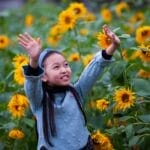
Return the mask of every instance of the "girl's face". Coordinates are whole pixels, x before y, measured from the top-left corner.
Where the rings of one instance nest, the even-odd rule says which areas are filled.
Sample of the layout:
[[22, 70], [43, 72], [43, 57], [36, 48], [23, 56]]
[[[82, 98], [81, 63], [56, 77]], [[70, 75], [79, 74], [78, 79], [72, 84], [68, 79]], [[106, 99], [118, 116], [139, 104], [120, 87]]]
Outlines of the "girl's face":
[[65, 59], [61, 54], [54, 53], [50, 55], [44, 60], [44, 66], [45, 72], [42, 78], [43, 81], [48, 83], [49, 85], [56, 86], [65, 86], [70, 84], [71, 73], [72, 73], [67, 61]]

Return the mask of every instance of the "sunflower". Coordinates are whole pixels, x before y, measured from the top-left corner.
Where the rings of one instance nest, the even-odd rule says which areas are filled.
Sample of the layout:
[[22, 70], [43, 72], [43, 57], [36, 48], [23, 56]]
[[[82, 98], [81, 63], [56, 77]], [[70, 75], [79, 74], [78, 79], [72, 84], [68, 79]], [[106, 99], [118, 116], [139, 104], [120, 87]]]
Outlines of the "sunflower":
[[16, 139], [22, 139], [24, 137], [24, 133], [18, 129], [14, 129], [10, 131], [9, 132], [8, 136], [11, 138]]
[[143, 22], [144, 22], [145, 18], [143, 12], [136, 12], [130, 19], [129, 21], [132, 23]]
[[140, 57], [140, 52], [141, 51], [137, 50], [131, 53], [128, 53], [126, 49], [123, 49], [122, 52], [122, 56], [125, 61], [135, 60], [136, 59]]
[[142, 43], [145, 44], [149, 43], [150, 39], [150, 26], [145, 26], [137, 28], [136, 33], [136, 37], [135, 38], [137, 43], [142, 44]]
[[23, 85], [24, 84], [25, 78], [24, 76], [22, 67], [17, 67], [19, 68], [14, 69], [14, 81], [16, 81], [19, 85]]
[[134, 105], [135, 98], [134, 94], [131, 90], [123, 88], [120, 89], [115, 91], [114, 96], [114, 101], [116, 101], [115, 110], [118, 111], [116, 110], [121, 110], [125, 111], [128, 107], [129, 108]]
[[105, 49], [112, 43], [110, 38], [108, 36], [101, 32], [99, 32], [97, 36], [98, 41], [98, 45], [102, 48]]
[[107, 123], [107, 126], [110, 127], [118, 127], [123, 125], [123, 126], [127, 125], [127, 122], [125, 121], [120, 120], [117, 118], [112, 118], [114, 119], [109, 119]]
[[83, 3], [73, 2], [75, 3], [71, 3], [68, 9], [69, 10], [74, 13], [77, 19], [79, 19], [85, 16], [85, 15], [87, 11], [87, 10], [84, 4]]
[[150, 62], [150, 45], [146, 45], [148, 46], [141, 44], [143, 45], [139, 46], [140, 50], [139, 52], [140, 54], [139, 55], [140, 59], [144, 62]]
[[121, 2], [117, 4], [115, 8], [115, 11], [118, 16], [122, 16], [123, 12], [128, 10], [129, 9], [129, 5], [125, 2]]
[[8, 104], [8, 110], [12, 115], [13, 117], [18, 118], [23, 117], [25, 114], [25, 110], [29, 107], [29, 103], [27, 97], [23, 95], [19, 94], [16, 94], [12, 96]]
[[99, 131], [97, 129], [97, 131], [91, 134], [91, 137], [94, 143], [94, 150], [113, 150], [114, 149], [112, 144], [111, 143], [110, 139], [104, 134], [103, 134]]
[[87, 54], [87, 55], [83, 57], [83, 63], [86, 67], [87, 63], [88, 65], [89, 63], [93, 58], [93, 55], [91, 54]]
[[27, 65], [29, 62], [29, 61], [28, 57], [22, 54], [18, 55], [13, 58], [13, 63], [15, 68], [22, 67], [23, 65]]
[[25, 23], [26, 27], [31, 27], [34, 21], [34, 16], [31, 14], [27, 14], [29, 15], [25, 16]]
[[96, 103], [96, 108], [101, 111], [106, 110], [108, 108], [109, 102], [108, 101], [104, 99], [99, 99], [101, 100], [97, 100]]
[[112, 14], [110, 10], [106, 8], [103, 8], [100, 13], [101, 13], [101, 15], [104, 21], [107, 22], [111, 22], [112, 18]]
[[79, 53], [74, 53], [70, 55], [68, 59], [68, 61], [72, 62], [73, 61], [79, 61], [80, 60], [80, 56]]
[[58, 22], [62, 27], [63, 28], [67, 31], [69, 29], [73, 29], [75, 25], [76, 21], [76, 18], [73, 12], [68, 10], [65, 10], [61, 12], [58, 18]]
[[128, 23], [124, 24], [123, 28], [126, 33], [129, 34], [133, 34], [135, 31], [136, 30], [133, 24], [134, 23], [126, 22]]
[[81, 28], [79, 32], [80, 32], [80, 35], [85, 36], [88, 34], [88, 30], [85, 28]]
[[4, 49], [4, 48], [8, 47], [8, 46], [10, 42], [9, 38], [5, 35], [0, 35], [0, 49]]
[[96, 18], [95, 14], [89, 11], [88, 10], [85, 14], [83, 19], [86, 21], [90, 22], [91, 21], [95, 21], [96, 19]]
[[150, 79], [150, 72], [148, 71], [146, 71], [142, 69], [140, 69], [138, 73], [138, 76], [142, 78], [145, 78]]
[[88, 104], [88, 106], [90, 109], [94, 109], [95, 111], [96, 107], [96, 101], [92, 100], [90, 100]]
[[48, 44], [55, 47], [55, 45], [56, 47], [61, 39], [61, 35], [56, 35], [54, 36], [48, 36], [47, 41]]
[[135, 50], [137, 51], [134, 51], [131, 55], [129, 59], [132, 60], [134, 60], [140, 57], [140, 55], [141, 55], [139, 50]]
[[150, 51], [140, 51], [140, 56], [139, 56], [143, 62], [150, 62]]
[[123, 59], [126, 61], [130, 60], [129, 59], [129, 57], [126, 49], [123, 49], [121, 54], [122, 54]]
[[55, 24], [54, 27], [53, 25], [51, 29], [50, 27], [49, 34], [51, 36], [55, 36], [59, 35], [63, 33], [65, 33], [66, 30], [59, 24]]

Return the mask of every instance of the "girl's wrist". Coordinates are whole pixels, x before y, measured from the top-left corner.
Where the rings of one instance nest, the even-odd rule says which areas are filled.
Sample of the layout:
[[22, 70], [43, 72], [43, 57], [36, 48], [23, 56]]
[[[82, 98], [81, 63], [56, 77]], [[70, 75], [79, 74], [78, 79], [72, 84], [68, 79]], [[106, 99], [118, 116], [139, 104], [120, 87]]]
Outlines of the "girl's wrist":
[[38, 60], [34, 60], [30, 59], [29, 65], [33, 68], [37, 68], [38, 66]]
[[113, 54], [119, 45], [119, 43], [113, 43], [106, 49], [106, 53], [109, 55], [113, 55]]

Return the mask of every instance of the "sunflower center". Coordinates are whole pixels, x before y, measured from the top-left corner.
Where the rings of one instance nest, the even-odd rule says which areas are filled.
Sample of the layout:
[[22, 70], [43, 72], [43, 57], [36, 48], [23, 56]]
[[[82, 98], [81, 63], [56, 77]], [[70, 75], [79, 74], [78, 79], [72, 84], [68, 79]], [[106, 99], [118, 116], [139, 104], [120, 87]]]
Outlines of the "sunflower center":
[[148, 51], [142, 51], [143, 54], [149, 57], [150, 57], [150, 52]]
[[75, 8], [74, 10], [76, 14], [80, 14], [81, 10], [79, 8]]
[[0, 43], [4, 43], [4, 40], [2, 39], [0, 39]]
[[142, 36], [146, 36], [148, 33], [148, 31], [147, 30], [143, 30], [142, 34], [141, 32]]
[[73, 59], [75, 61], [79, 60], [78, 59], [78, 57], [74, 56]]
[[21, 65], [24, 61], [24, 59], [21, 59], [20, 62]]
[[129, 101], [129, 95], [127, 94], [123, 94], [122, 97], [122, 101], [125, 103]]
[[65, 20], [65, 21], [68, 25], [71, 21], [70, 17], [66, 17]]
[[137, 16], [136, 21], [139, 21], [143, 19], [139, 16]]
[[17, 104], [15, 107], [15, 110], [19, 111], [19, 106]]

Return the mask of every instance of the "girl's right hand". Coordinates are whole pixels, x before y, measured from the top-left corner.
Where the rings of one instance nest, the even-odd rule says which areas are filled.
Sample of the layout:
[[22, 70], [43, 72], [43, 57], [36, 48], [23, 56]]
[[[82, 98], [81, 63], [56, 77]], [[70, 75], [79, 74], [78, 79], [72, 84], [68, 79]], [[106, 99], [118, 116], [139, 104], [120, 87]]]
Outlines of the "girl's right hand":
[[41, 49], [42, 47], [40, 38], [34, 39], [29, 33], [25, 33], [23, 34], [19, 34], [18, 39], [19, 43], [27, 52], [30, 58], [30, 65], [35, 68], [36, 66], [37, 68], [38, 63], [38, 59], [41, 52]]

